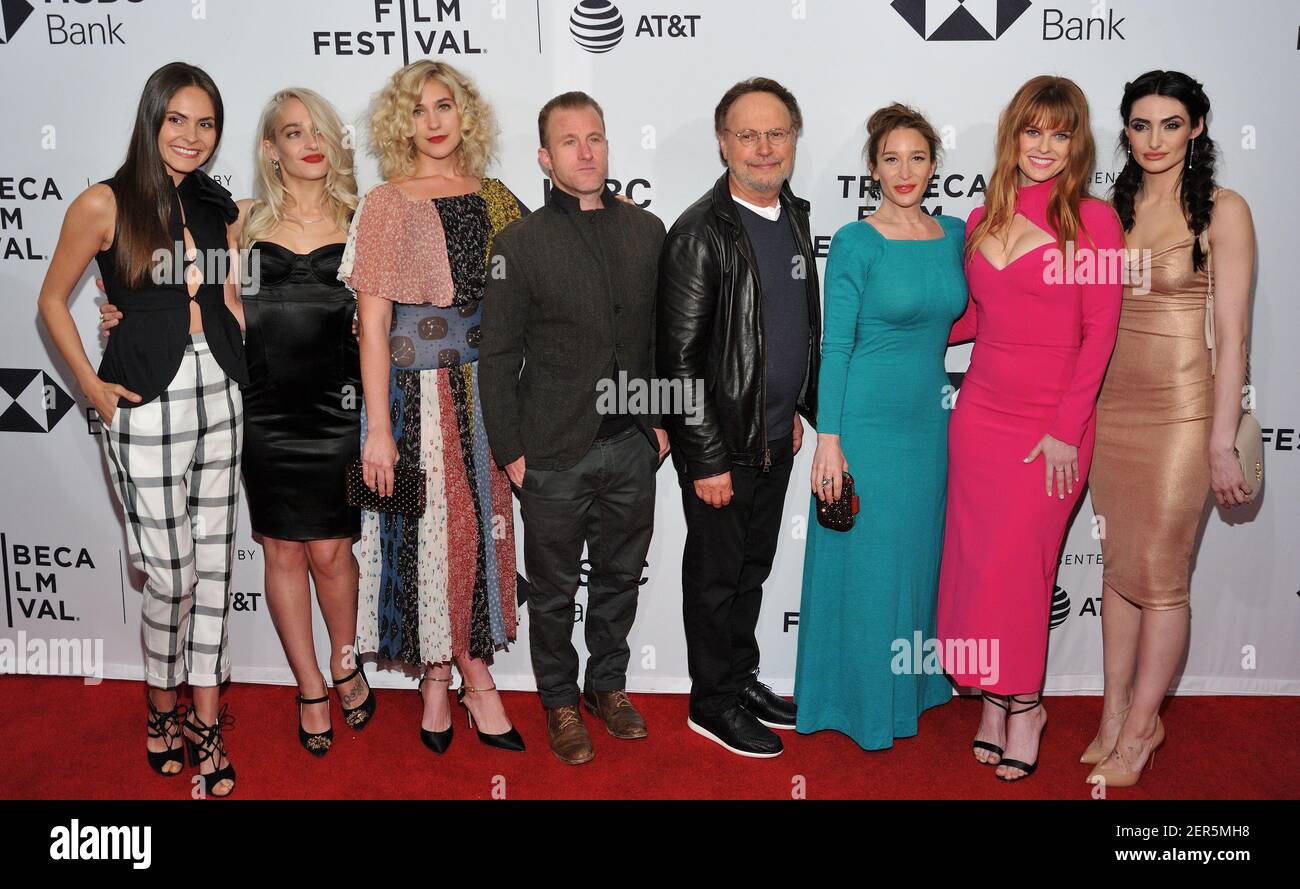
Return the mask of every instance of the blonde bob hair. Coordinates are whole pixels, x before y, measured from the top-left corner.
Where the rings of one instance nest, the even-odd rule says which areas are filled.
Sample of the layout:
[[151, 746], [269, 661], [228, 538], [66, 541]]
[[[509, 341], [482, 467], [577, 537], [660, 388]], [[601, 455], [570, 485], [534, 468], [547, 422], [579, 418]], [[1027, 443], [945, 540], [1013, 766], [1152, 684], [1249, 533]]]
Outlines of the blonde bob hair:
[[457, 168], [461, 175], [481, 178], [495, 154], [497, 127], [492, 109], [469, 78], [451, 65], [424, 59], [412, 63], [395, 72], [375, 99], [369, 122], [372, 149], [379, 161], [382, 177], [387, 180], [408, 178], [414, 174], [416, 151], [412, 141], [415, 131], [413, 112], [428, 81], [437, 80], [449, 90], [459, 112], [461, 143], [457, 151]]

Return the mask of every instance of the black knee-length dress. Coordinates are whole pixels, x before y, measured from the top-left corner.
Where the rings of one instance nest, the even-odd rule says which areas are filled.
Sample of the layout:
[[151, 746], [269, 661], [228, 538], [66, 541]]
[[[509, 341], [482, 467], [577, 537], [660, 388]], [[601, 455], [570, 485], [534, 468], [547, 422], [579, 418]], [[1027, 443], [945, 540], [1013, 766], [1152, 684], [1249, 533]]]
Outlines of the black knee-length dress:
[[346, 504], [345, 466], [358, 459], [361, 392], [358, 343], [351, 329], [356, 300], [336, 276], [345, 244], [329, 244], [303, 255], [269, 241], [254, 242], [260, 264], [259, 288], [243, 296], [247, 330], [245, 346], [251, 383], [243, 389], [245, 420], [243, 472], [252, 528], [257, 533], [289, 541], [351, 537], [360, 532], [360, 512]]

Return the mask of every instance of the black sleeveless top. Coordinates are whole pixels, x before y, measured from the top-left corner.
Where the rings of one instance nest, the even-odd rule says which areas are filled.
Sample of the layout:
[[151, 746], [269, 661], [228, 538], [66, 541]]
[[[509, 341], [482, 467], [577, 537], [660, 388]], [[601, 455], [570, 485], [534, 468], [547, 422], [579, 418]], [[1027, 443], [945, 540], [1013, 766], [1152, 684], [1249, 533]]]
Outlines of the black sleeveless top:
[[[224, 282], [228, 265], [226, 227], [238, 218], [238, 209], [228, 191], [199, 169], [185, 176], [173, 191], [169, 228], [173, 260], [169, 283], [157, 284], [150, 275], [136, 289], [117, 282], [115, 274], [116, 235], [111, 246], [96, 255], [107, 298], [124, 315], [109, 337], [98, 372], [100, 379], [121, 385], [141, 396], [143, 404], [153, 401], [165, 390], [182, 362], [189, 337], [191, 296], [184, 279], [184, 264], [175, 261], [184, 244], [181, 209], [198, 253], [204, 280], [193, 299], [199, 305], [204, 336], [217, 363], [230, 378], [244, 385], [248, 382], [242, 335], [236, 318], [224, 304]], [[134, 403], [119, 398], [119, 407], [133, 407]], [[113, 189], [113, 179], [103, 181]]]

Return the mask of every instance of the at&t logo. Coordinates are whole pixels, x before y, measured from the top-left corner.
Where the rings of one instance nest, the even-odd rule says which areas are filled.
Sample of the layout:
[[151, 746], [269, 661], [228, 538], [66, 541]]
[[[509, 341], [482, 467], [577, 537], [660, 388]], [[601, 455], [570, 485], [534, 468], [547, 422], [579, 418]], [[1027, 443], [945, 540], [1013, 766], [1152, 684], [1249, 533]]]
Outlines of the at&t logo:
[[619, 9], [607, 0], [582, 0], [573, 10], [570, 19], [570, 32], [578, 45], [590, 52], [599, 54], [610, 51], [620, 43], [625, 33], [624, 21]]
[[[626, 32], [626, 23], [620, 10], [609, 0], [582, 0], [573, 9], [569, 19], [570, 33], [577, 44], [590, 53], [601, 54], [609, 52], [621, 43]], [[641, 14], [632, 37], [640, 38], [692, 38], [696, 36], [696, 26], [702, 16], [698, 14], [669, 14]]]

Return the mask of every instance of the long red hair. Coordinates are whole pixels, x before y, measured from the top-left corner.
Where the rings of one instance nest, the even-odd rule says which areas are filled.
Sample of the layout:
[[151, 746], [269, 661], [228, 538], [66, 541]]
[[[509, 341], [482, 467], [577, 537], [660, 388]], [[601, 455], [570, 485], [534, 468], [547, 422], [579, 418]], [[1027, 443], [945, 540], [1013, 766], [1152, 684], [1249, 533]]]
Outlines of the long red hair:
[[986, 194], [984, 216], [972, 231], [966, 247], [968, 260], [984, 236], [1004, 238], [1015, 214], [1020, 134], [1028, 127], [1068, 131], [1071, 135], [1070, 151], [1062, 171], [1057, 175], [1048, 207], [1048, 220], [1056, 230], [1058, 247], [1064, 250], [1066, 242], [1075, 240], [1080, 227], [1081, 203], [1089, 196], [1088, 181], [1092, 175], [1095, 158], [1095, 142], [1092, 135], [1087, 101], [1081, 89], [1068, 78], [1040, 74], [1025, 83], [1000, 115], [995, 146], [995, 165]]

